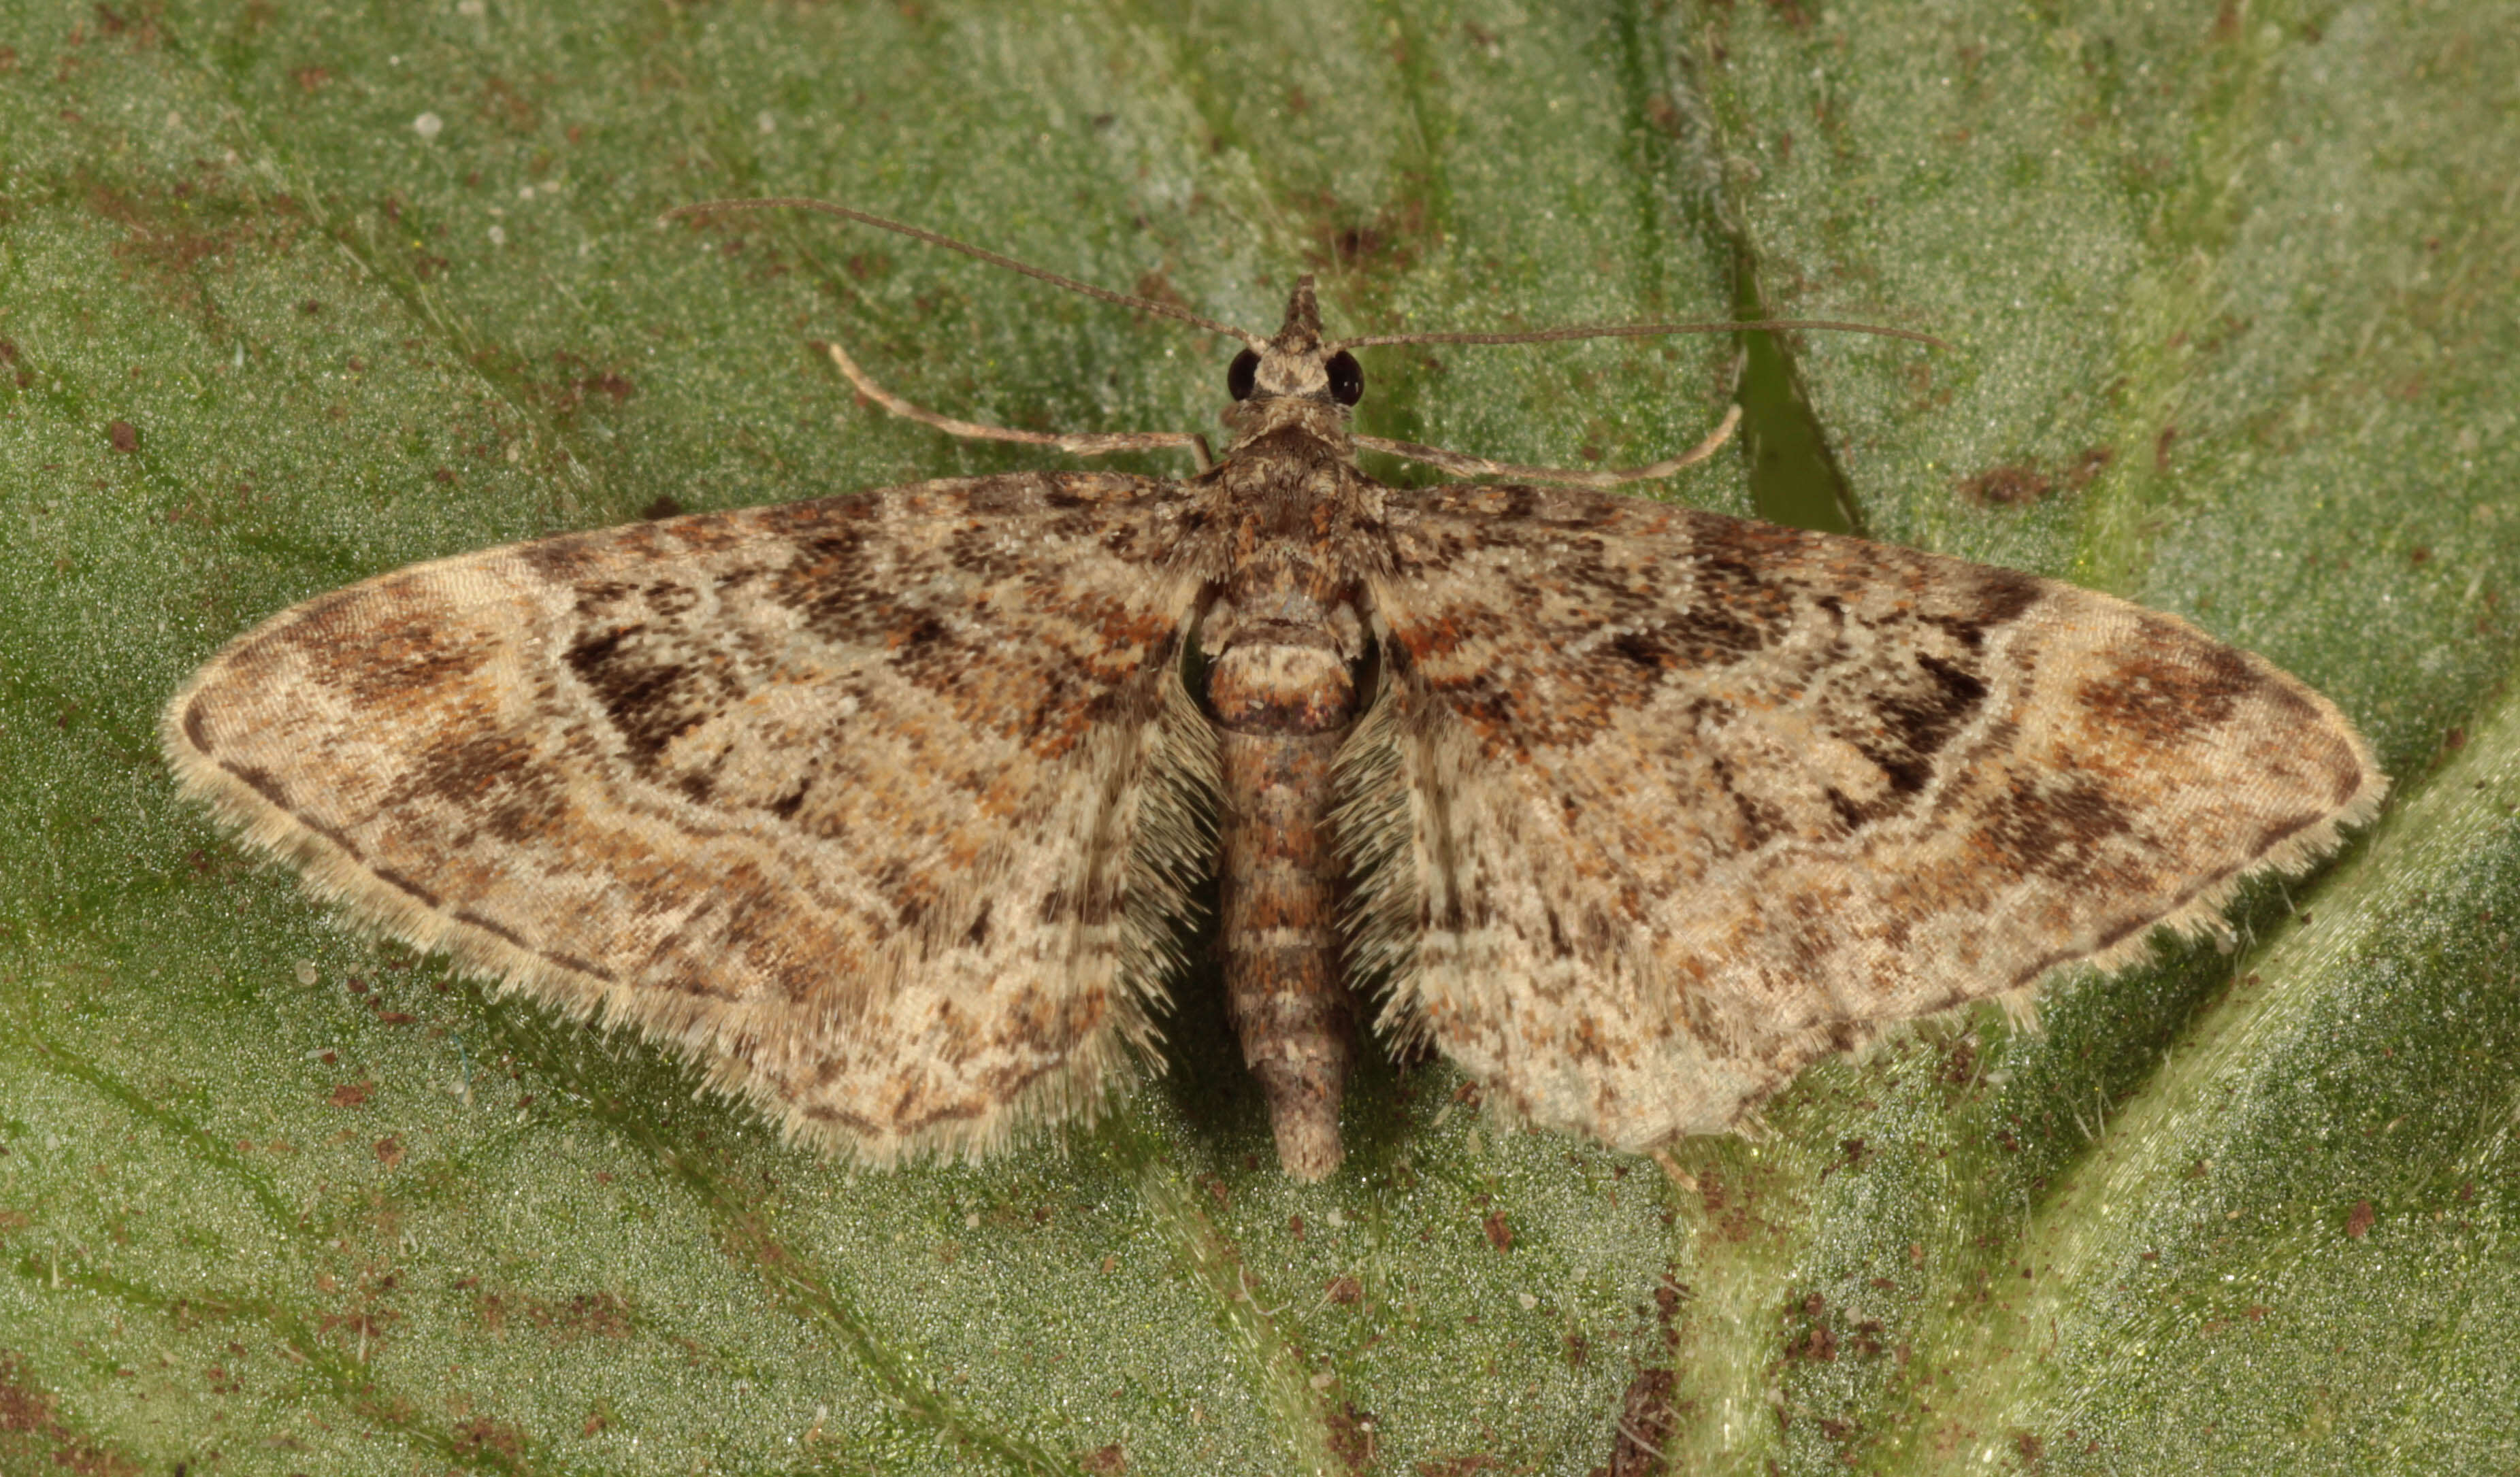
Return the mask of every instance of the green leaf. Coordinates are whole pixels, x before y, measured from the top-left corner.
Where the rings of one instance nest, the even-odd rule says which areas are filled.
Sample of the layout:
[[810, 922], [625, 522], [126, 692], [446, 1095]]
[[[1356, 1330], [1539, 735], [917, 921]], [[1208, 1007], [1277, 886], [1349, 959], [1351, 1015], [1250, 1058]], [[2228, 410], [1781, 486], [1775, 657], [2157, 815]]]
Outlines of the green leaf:
[[[2520, 901], [2520, 723], [2506, 694], [2520, 566], [2518, 36], [2489, 6], [1759, 6], [783, 7], [9, 4], [0, 16], [0, 1468], [288, 1472], [1550, 1471], [1743, 1470], [2482, 1471], [2520, 1463], [2520, 1009], [2508, 958]], [[2319, 878], [2255, 887], [2232, 911], [2236, 945], [2049, 983], [2036, 1032], [1980, 1007], [1806, 1072], [1753, 1140], [1687, 1140], [1665, 1166], [1483, 1121], [1440, 1063], [1373, 1064], [1356, 1090], [1349, 1167], [1322, 1187], [1285, 1183], [1206, 980], [1183, 981], [1168, 1074], [1100, 1128], [980, 1166], [855, 1174], [793, 1151], [650, 1047], [570, 1025], [351, 930], [174, 798], [153, 732], [164, 696], [224, 639], [285, 604], [405, 562], [639, 515], [780, 501], [1046, 460], [949, 440], [858, 404], [812, 343], [835, 337], [903, 395], [962, 418], [1066, 430], [1211, 427], [1232, 346], [873, 232], [785, 217], [656, 226], [672, 204], [765, 192], [829, 197], [1247, 326], [1272, 327], [1295, 272], [1319, 271], [1333, 321], [1363, 331], [1788, 313], [1930, 331], [1957, 350], [1813, 334], [1751, 365], [1749, 448], [1671, 486], [1691, 504], [1819, 522], [2114, 589], [2269, 655], [2339, 699], [2399, 778], [2391, 814]], [[1374, 354], [1362, 428], [1512, 461], [1627, 464], [1694, 442], [1731, 389], [1722, 338]]]

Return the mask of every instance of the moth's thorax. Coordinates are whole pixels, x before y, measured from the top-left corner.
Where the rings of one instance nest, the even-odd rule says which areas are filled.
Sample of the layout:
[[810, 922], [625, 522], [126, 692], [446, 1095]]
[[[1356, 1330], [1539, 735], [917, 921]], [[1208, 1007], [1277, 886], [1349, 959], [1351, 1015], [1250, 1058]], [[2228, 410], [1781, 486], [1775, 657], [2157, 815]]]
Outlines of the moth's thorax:
[[1223, 419], [1237, 434], [1228, 447], [1227, 460], [1247, 459], [1256, 454], [1293, 454], [1307, 460], [1325, 458], [1352, 466], [1355, 460], [1349, 408], [1334, 401], [1305, 397], [1255, 397], [1228, 406]]
[[1362, 525], [1379, 521], [1379, 487], [1366, 479], [1327, 445], [1299, 429], [1283, 429], [1218, 469], [1213, 485], [1226, 534], [1220, 577], [1199, 625], [1199, 646], [1210, 661], [1205, 694], [1211, 714], [1229, 730], [1321, 733], [1346, 726], [1358, 708], [1354, 672], [1365, 648], [1364, 588], [1356, 559]]

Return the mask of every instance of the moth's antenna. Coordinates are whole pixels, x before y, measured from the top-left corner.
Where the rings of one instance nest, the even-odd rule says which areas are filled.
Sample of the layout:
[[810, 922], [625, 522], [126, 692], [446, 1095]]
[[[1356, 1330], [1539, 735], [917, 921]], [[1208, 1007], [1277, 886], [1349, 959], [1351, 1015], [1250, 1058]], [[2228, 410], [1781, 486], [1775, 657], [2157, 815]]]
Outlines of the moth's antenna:
[[709, 201], [676, 207], [663, 213], [659, 220], [724, 210], [793, 208], [817, 212], [888, 231], [960, 253], [1025, 276], [1053, 284], [1093, 298], [1178, 320], [1238, 339], [1256, 350], [1266, 345], [1267, 337], [1205, 318], [1177, 306], [1101, 288], [929, 231], [831, 202], [803, 198], [762, 198]]
[[1956, 346], [1935, 336], [1913, 331], [1842, 321], [1761, 320], [1757, 321], [1628, 325], [1595, 325], [1521, 332], [1443, 332], [1362, 336], [1337, 340], [1329, 349], [1415, 344], [1504, 344], [1606, 337], [1634, 337], [1690, 334], [1724, 334], [1757, 331], [1820, 330], [1851, 332], [1910, 340], [1951, 350]]

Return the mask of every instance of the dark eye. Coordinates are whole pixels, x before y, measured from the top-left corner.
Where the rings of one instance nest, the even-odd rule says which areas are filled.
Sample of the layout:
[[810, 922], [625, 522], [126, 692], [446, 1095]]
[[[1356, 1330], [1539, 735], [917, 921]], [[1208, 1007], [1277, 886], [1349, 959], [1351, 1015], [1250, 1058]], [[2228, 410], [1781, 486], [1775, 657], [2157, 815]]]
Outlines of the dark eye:
[[1331, 357], [1326, 367], [1330, 394], [1341, 405], [1354, 406], [1361, 400], [1364, 388], [1364, 379], [1361, 367], [1350, 353], [1342, 349]]
[[1247, 347], [1237, 355], [1230, 365], [1228, 375], [1228, 386], [1231, 397], [1237, 401], [1246, 400], [1254, 393], [1259, 355]]

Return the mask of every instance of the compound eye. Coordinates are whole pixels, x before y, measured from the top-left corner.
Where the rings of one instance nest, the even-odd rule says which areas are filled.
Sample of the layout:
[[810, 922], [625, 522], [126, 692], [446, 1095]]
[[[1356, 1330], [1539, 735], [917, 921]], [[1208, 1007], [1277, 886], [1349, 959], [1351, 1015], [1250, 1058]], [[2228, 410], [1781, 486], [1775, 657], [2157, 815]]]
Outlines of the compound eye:
[[1246, 347], [1238, 353], [1231, 363], [1228, 373], [1228, 388], [1233, 399], [1238, 402], [1248, 399], [1254, 393], [1259, 356], [1255, 351]]
[[1341, 405], [1354, 406], [1361, 400], [1364, 388], [1364, 378], [1358, 361], [1347, 351], [1341, 349], [1331, 357], [1326, 368], [1331, 396]]

